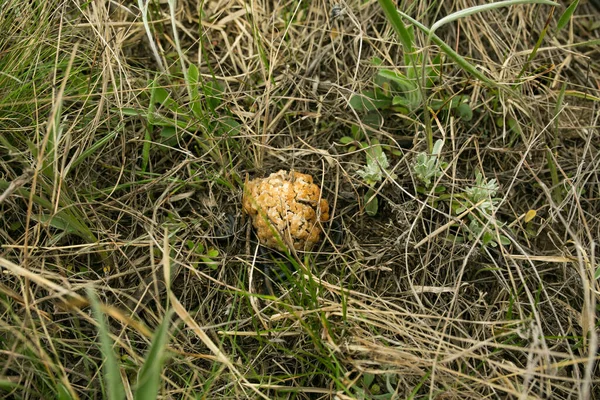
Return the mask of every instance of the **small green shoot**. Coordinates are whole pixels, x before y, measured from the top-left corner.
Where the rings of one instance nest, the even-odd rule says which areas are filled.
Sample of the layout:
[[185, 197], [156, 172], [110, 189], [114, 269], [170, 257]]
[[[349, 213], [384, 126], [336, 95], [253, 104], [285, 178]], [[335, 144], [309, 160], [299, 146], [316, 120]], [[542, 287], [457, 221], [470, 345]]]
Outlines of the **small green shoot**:
[[[432, 204], [435, 208], [438, 202], [450, 199], [453, 213], [459, 215], [476, 205], [474, 211], [468, 214], [469, 223], [465, 237], [471, 241], [480, 238], [484, 246], [490, 245], [494, 248], [497, 244], [506, 245], [510, 244], [510, 240], [505, 235], [496, 235], [494, 231], [483, 226], [481, 222], [491, 219], [499, 200], [495, 197], [499, 189], [499, 186], [496, 179], [487, 180], [480, 171], [475, 171], [475, 185], [466, 188], [463, 193], [455, 194], [452, 198], [444, 193], [446, 188], [442, 185], [436, 186], [434, 192], [435, 196], [432, 200]], [[423, 152], [418, 154], [413, 165], [413, 171], [416, 177], [427, 189], [431, 189], [433, 181], [442, 174], [446, 164], [440, 158], [443, 141], [437, 140], [431, 155]], [[498, 229], [505, 225], [500, 222], [494, 220], [494, 226]], [[425, 194], [425, 189], [417, 187], [417, 191]]]
[[[487, 180], [480, 171], [476, 171], [476, 184], [465, 189], [463, 198], [467, 201], [464, 202], [459, 200], [455, 201], [453, 208], [456, 214], [461, 214], [469, 208], [475, 205], [476, 207], [475, 212], [469, 213], [468, 218], [470, 219], [467, 236], [469, 240], [474, 240], [479, 237], [484, 247], [489, 245], [495, 248], [498, 244], [505, 245], [510, 244], [510, 239], [504, 235], [496, 234], [496, 231], [502, 228], [504, 224], [492, 217], [499, 199], [495, 198], [500, 186], [495, 179]], [[492, 218], [492, 222], [486, 229], [481, 222]], [[495, 230], [491, 229], [494, 226]]]
[[382, 180], [386, 174], [387, 168], [390, 166], [386, 155], [383, 151], [381, 146], [377, 140], [373, 140], [370, 147], [365, 146], [366, 152], [366, 166], [357, 172], [369, 186], [373, 186]]
[[376, 375], [371, 373], [365, 372], [362, 377], [362, 380], [358, 381], [361, 385], [353, 387], [353, 394], [356, 399], [365, 400], [390, 400], [395, 398], [396, 390], [396, 386], [398, 385], [398, 381], [396, 375], [389, 373], [381, 375]]
[[104, 314], [96, 294], [92, 289], [88, 289], [87, 292], [94, 316], [98, 324], [99, 338], [100, 338], [102, 354], [104, 359], [103, 368], [103, 374], [106, 392], [108, 400], [120, 400], [125, 398], [125, 391], [121, 376], [120, 369], [113, 347], [113, 343], [110, 337]]
[[144, 364], [139, 371], [134, 400], [154, 400], [158, 398], [158, 394], [162, 383], [161, 375], [165, 357], [166, 347], [168, 340], [168, 330], [170, 325], [170, 321], [174, 311], [171, 308], [164, 317], [162, 322], [153, 336], [152, 343], [149, 351], [145, 358]]
[[560, 32], [567, 24], [571, 19], [579, 3], [579, 0], [575, 0], [570, 4], [561, 16], [557, 24], [556, 29], [556, 33]]
[[219, 253], [218, 249], [212, 248], [206, 248], [201, 242], [195, 243], [191, 240], [187, 240], [186, 244], [189, 250], [193, 252], [200, 259], [200, 263], [197, 263], [197, 265], [203, 264], [207, 266], [213, 270], [217, 269], [220, 263], [217, 258], [219, 257]]
[[[349, 104], [353, 109], [367, 113], [388, 111], [405, 115], [417, 114], [422, 110], [424, 102], [423, 92], [418, 84], [421, 74], [425, 79], [423, 87], [430, 90], [439, 80], [440, 72], [437, 66], [441, 64], [441, 57], [439, 53], [430, 63], [426, 63], [422, 55], [415, 57], [417, 64], [415, 68], [408, 68], [406, 75], [400, 71], [384, 68], [379, 70], [373, 79], [373, 88], [354, 95], [350, 99]], [[468, 121], [472, 119], [473, 111], [468, 103], [469, 97], [465, 95], [447, 95], [429, 100], [429, 107], [434, 111], [452, 112], [456, 116]], [[374, 60], [374, 64], [378, 65], [378, 60]], [[405, 57], [405, 62], [409, 61]]]
[[[466, 197], [472, 205], [480, 204], [477, 207], [480, 212], [488, 214], [491, 214], [498, 200], [494, 198], [496, 195], [499, 188], [496, 179], [486, 180], [483, 176], [480, 171], [476, 171], [475, 175], [476, 179], [476, 184], [465, 189], [465, 193]], [[457, 209], [457, 213], [459, 214], [466, 210], [470, 205], [463, 205]]]
[[377, 183], [383, 180], [385, 176], [396, 177], [388, 170], [389, 164], [386, 154], [383, 151], [381, 144], [376, 140], [372, 140], [371, 146], [364, 144], [361, 145], [365, 149], [366, 159], [366, 166], [357, 171], [358, 174], [370, 188], [364, 196], [365, 205], [365, 209], [368, 215], [372, 216], [376, 215], [378, 208], [378, 202], [376, 194], [373, 188]]
[[[134, 400], [154, 400], [158, 398], [158, 393], [162, 383], [161, 376], [166, 350], [166, 345], [168, 341], [168, 330], [174, 310], [169, 310], [153, 336], [150, 349], [145, 357], [145, 361], [138, 374], [138, 379], [134, 396]], [[88, 296], [98, 327], [102, 353], [104, 359], [103, 374], [106, 390], [106, 399], [111, 400], [121, 400], [125, 398], [125, 391], [117, 358], [113, 349], [113, 345], [100, 303], [93, 289], [88, 289]]]
[[444, 142], [439, 138], [434, 145], [432, 154], [430, 155], [424, 152], [419, 153], [413, 166], [413, 170], [418, 180], [425, 185], [428, 190], [432, 183], [432, 181], [441, 175], [443, 171], [442, 165], [439, 158]]

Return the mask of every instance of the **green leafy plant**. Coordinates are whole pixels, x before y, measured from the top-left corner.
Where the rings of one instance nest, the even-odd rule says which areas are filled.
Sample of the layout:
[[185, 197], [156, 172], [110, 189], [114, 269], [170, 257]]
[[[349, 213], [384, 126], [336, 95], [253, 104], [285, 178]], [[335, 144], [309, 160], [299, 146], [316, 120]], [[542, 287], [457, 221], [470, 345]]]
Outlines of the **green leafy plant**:
[[368, 215], [372, 216], [376, 215], [378, 208], [378, 199], [374, 187], [377, 183], [382, 181], [386, 176], [395, 177], [388, 169], [390, 165], [381, 145], [378, 141], [373, 139], [370, 146], [364, 143], [360, 145], [365, 149], [366, 159], [366, 165], [361, 169], [357, 171], [358, 174], [369, 187], [364, 197], [365, 209]]
[[211, 247], [207, 248], [201, 242], [195, 243], [191, 240], [187, 240], [186, 244], [189, 250], [191, 251], [199, 258], [200, 262], [195, 265], [200, 266], [198, 265], [203, 264], [214, 270], [218, 268], [219, 264], [217, 257], [219, 257], [219, 250]]
[[[155, 79], [149, 82], [149, 98], [147, 110], [142, 110], [127, 108], [122, 110], [123, 114], [139, 116], [146, 119], [147, 123], [144, 146], [142, 152], [142, 171], [146, 170], [149, 160], [152, 144], [158, 144], [160, 150], [175, 146], [180, 142], [191, 139], [195, 142], [199, 153], [208, 154], [221, 166], [227, 161], [223, 153], [237, 147], [237, 142], [231, 139], [239, 135], [241, 127], [230, 111], [223, 103], [223, 88], [214, 80], [203, 81], [200, 76], [198, 68], [192, 64], [185, 70], [184, 86], [187, 96], [176, 93], [177, 85], [169, 85], [175, 89], [168, 90]], [[158, 131], [158, 136], [153, 138], [154, 131]]]
[[[153, 336], [150, 347], [143, 364], [138, 373], [138, 377], [133, 398], [137, 400], [153, 400], [158, 398], [161, 382], [161, 373], [164, 362], [168, 337], [168, 330], [173, 312], [169, 309]], [[93, 290], [88, 289], [88, 296], [93, 313], [97, 323], [102, 354], [104, 359], [103, 368], [104, 388], [105, 398], [109, 400], [120, 400], [125, 399], [125, 387], [122, 380], [119, 363], [113, 349], [113, 343], [101, 304]]]
[[432, 154], [428, 154], [424, 152], [419, 153], [416, 158], [413, 169], [418, 180], [424, 184], [426, 189], [430, 189], [433, 180], [440, 176], [442, 174], [444, 166], [439, 158], [444, 142], [439, 138], [434, 145]]
[[[495, 179], [487, 180], [480, 171], [476, 171], [475, 176], [475, 185], [466, 188], [462, 196], [457, 196], [454, 201], [452, 208], [456, 214], [461, 214], [468, 209], [474, 206], [474, 210], [466, 215], [469, 220], [467, 238], [473, 240], [480, 237], [484, 247], [488, 245], [495, 247], [499, 244], [504, 245], [510, 244], [510, 240], [504, 235], [496, 235], [494, 230], [498, 230], [505, 225], [501, 222], [496, 220], [493, 214], [500, 199], [495, 197], [500, 187]], [[490, 221], [487, 225], [481, 221]]]
[[[423, 107], [424, 99], [424, 92], [418, 83], [422, 74], [425, 78], [424, 89], [432, 89], [439, 79], [439, 71], [434, 67], [442, 63], [439, 53], [430, 64], [426, 64], [421, 54], [414, 58], [418, 64], [413, 68], [407, 68], [405, 74], [397, 70], [381, 68], [373, 78], [374, 83], [373, 88], [352, 96], [350, 100], [350, 106], [356, 110], [369, 112], [386, 110], [407, 115], [417, 112]], [[430, 99], [429, 106], [433, 111], [448, 111], [453, 110], [463, 119], [470, 120], [473, 114], [468, 102], [468, 96], [461, 95]], [[379, 67], [382, 63], [380, 59], [375, 58], [373, 63]], [[404, 60], [406, 65], [410, 60], [406, 54]], [[412, 28], [410, 31], [412, 36]]]
[[[508, 7], [520, 4], [542, 4], [558, 6], [558, 3], [548, 0], [511, 0], [495, 2], [488, 4], [471, 7], [452, 13], [437, 21], [429, 28], [419, 22], [408, 15], [398, 10], [396, 4], [390, 0], [377, 0], [391, 25], [394, 29], [405, 54], [405, 63], [414, 76], [421, 79], [414, 81], [415, 86], [420, 89], [422, 100], [427, 101], [427, 107], [440, 110], [454, 111], [464, 120], [470, 120], [472, 116], [472, 110], [464, 97], [460, 96], [456, 99], [452, 96], [437, 98], [429, 96], [427, 92], [430, 76], [427, 72], [427, 67], [422, 67], [428, 64], [428, 51], [430, 43], [436, 44], [444, 55], [469, 74], [491, 88], [498, 89], [498, 84], [483, 73], [474, 65], [470, 63], [449, 46], [439, 37], [434, 32], [442, 26], [468, 16], [475, 14], [503, 7]], [[426, 43], [423, 53], [415, 51], [413, 27], [417, 28], [426, 35]], [[386, 98], [385, 93], [377, 93], [374, 89], [372, 99], [368, 104], [390, 107], [393, 103], [393, 99]], [[429, 118], [429, 114], [424, 113], [427, 142], [429, 150], [433, 149], [433, 135]], [[534, 51], [530, 56], [530, 60], [535, 56], [535, 52], [545, 34], [543, 32]], [[409, 22], [409, 27], [404, 25], [403, 19]], [[409, 99], [407, 104], [414, 105]], [[527, 69], [525, 65], [522, 72]], [[413, 101], [417, 97], [412, 97]]]
[[[353, 152], [360, 148], [364, 148], [368, 147], [368, 142], [363, 130], [357, 125], [352, 125], [351, 130], [350, 136], [344, 136], [339, 139], [339, 143], [345, 146], [348, 152]], [[383, 150], [392, 155], [397, 156], [402, 156], [402, 152], [396, 147], [391, 143], [386, 144], [382, 143], [379, 143]], [[370, 125], [371, 121], [362, 121]]]
[[374, 374], [365, 372], [362, 377], [363, 378], [357, 382], [360, 384], [353, 388], [355, 398], [361, 400], [388, 400], [393, 399], [396, 392], [395, 388], [398, 384], [397, 376], [393, 374], [376, 375]]
[[[492, 212], [494, 207], [498, 201], [495, 197], [499, 189], [499, 185], [495, 179], [488, 180], [484, 178], [480, 171], [476, 171], [475, 176], [475, 185], [467, 188], [464, 193], [469, 202], [473, 205], [477, 205], [477, 208], [480, 212], [488, 214]], [[462, 204], [457, 208], [456, 212], [461, 213], [467, 209], [469, 205]]]
[[[445, 55], [473, 77], [478, 79], [484, 83], [491, 87], [497, 87], [498, 84], [479, 71], [476, 66], [470, 63], [450, 47], [439, 37], [434, 33], [437, 29], [446, 24], [477, 13], [488, 11], [494, 9], [520, 4], [543, 4], [555, 6], [559, 6], [558, 3], [548, 0], [511, 0], [495, 2], [460, 10], [445, 17], [433, 24], [431, 28], [427, 27], [403, 12], [398, 10], [396, 6], [392, 0], [378, 0], [388, 20], [396, 32], [400, 42], [404, 49], [405, 53], [414, 54], [414, 38], [402, 21], [402, 17], [427, 35], [427, 40], [436, 44]], [[412, 65], [417, 65], [412, 58]]]
[[[508, 245], [511, 243], [509, 238], [500, 234], [497, 238], [494, 233], [490, 228], [485, 226], [480, 222], [476, 219], [470, 217], [470, 222], [468, 226], [468, 231], [467, 238], [472, 241], [480, 237], [483, 247], [488, 246], [495, 247], [499, 244], [504, 245]], [[502, 228], [505, 224], [495, 221], [495, 228]]]
[[[469, 240], [473, 240], [480, 236], [483, 246], [489, 245], [496, 248], [497, 244], [506, 245], [510, 244], [510, 240], [505, 235], [496, 235], [490, 228], [494, 227], [497, 229], [503, 228], [504, 224], [492, 217], [499, 199], [495, 197], [499, 188], [496, 179], [486, 180], [480, 171], [476, 171], [476, 184], [465, 189], [464, 194], [465, 202], [458, 201], [455, 205], [455, 211], [458, 215], [465, 211], [470, 207], [475, 206], [477, 212], [467, 214], [470, 221], [468, 228], [468, 235]], [[480, 221], [490, 219], [492, 222], [487, 227]]]
[[[474, 207], [472, 211], [467, 214], [468, 224], [462, 240], [467, 239], [471, 241], [480, 238], [484, 247], [488, 245], [494, 247], [499, 244], [504, 245], [510, 244], [510, 240], [504, 235], [496, 235], [492, 228], [500, 229], [505, 225], [493, 217], [496, 207], [499, 201], [496, 197], [499, 187], [496, 179], [487, 180], [480, 171], [475, 171], [475, 184], [466, 188], [463, 193], [459, 193], [452, 196], [445, 194], [446, 188], [442, 185], [436, 186], [433, 191], [435, 195], [431, 200], [434, 207], [441, 201], [449, 200], [453, 213], [459, 215]], [[425, 189], [430, 190], [434, 180], [442, 174], [445, 164], [440, 158], [443, 141], [439, 140], [435, 143], [432, 155], [424, 152], [418, 154], [412, 169], [416, 177], [425, 187], [417, 188], [418, 192], [424, 193]], [[481, 221], [491, 221], [488, 225]]]

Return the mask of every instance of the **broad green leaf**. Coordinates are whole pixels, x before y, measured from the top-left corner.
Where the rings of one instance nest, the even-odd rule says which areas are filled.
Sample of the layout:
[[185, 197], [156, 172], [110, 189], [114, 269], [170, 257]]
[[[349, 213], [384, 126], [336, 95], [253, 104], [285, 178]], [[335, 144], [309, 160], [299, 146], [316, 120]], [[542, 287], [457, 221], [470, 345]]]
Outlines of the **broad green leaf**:
[[378, 210], [378, 199], [375, 193], [372, 189], [369, 189], [365, 195], [364, 198], [365, 205], [365, 209], [366, 213], [370, 216], [374, 216], [377, 214]]
[[106, 391], [108, 400], [120, 400], [125, 398], [125, 392], [118, 363], [113, 348], [113, 344], [109, 334], [104, 315], [101, 309], [100, 303], [94, 291], [88, 287], [87, 292], [94, 317], [98, 323], [99, 336], [101, 344], [101, 349], [104, 360], [102, 371], [105, 383]]
[[351, 128], [351, 133], [354, 140], [358, 141], [362, 139], [363, 135], [362, 130], [358, 125], [354, 124], [353, 124]]
[[[378, 130], [383, 122], [383, 118], [379, 112], [370, 112], [363, 116], [362, 119], [363, 124], [376, 130]], [[365, 137], [364, 131], [361, 128], [361, 133], [360, 137], [363, 138]]]
[[400, 106], [405, 107], [408, 109], [411, 105], [411, 101], [407, 98], [406, 97], [397, 95], [392, 98], [392, 105], [396, 106]]
[[15, 390], [22, 391], [24, 390], [24, 387], [18, 383], [3, 377], [0, 377], [0, 391], [10, 392]]
[[172, 98], [171, 93], [164, 88], [160, 86], [158, 86], [158, 82], [155, 80], [150, 83], [151, 91], [149, 113], [152, 113], [156, 104], [159, 104], [170, 111], [174, 113], [180, 114], [184, 114], [175, 100]]
[[134, 108], [121, 108], [120, 110], [123, 115], [128, 116], [141, 116], [145, 115], [143, 112]]
[[165, 105], [170, 98], [170, 93], [165, 89], [161, 87], [155, 86], [153, 86], [151, 96], [152, 101], [153, 102], [151, 103]]
[[438, 139], [433, 146], [432, 155], [439, 156], [444, 145], [444, 141], [442, 139]]
[[214, 258], [219, 256], [219, 251], [216, 249], [212, 248], [207, 251], [207, 256], [211, 258]]
[[363, 384], [365, 388], [367, 388], [371, 387], [375, 377], [375, 375], [370, 373], [364, 373], [363, 376]]
[[216, 270], [219, 266], [219, 262], [208, 257], [204, 256], [200, 258], [201, 259], [203, 263], [213, 270]]
[[522, 131], [519, 124], [514, 118], [510, 117], [507, 121], [508, 125], [511, 131], [519, 135], [520, 136], [522, 136]]
[[202, 118], [203, 113], [202, 106], [200, 102], [200, 96], [198, 87], [199, 83], [199, 70], [195, 64], [190, 64], [187, 71], [187, 79], [188, 89], [191, 97], [190, 102], [190, 107], [194, 115], [198, 118]]
[[574, 0], [569, 6], [562, 15], [557, 23], [556, 32], [557, 33], [564, 28], [571, 18], [578, 5], [579, 1], [580, 0]]
[[470, 106], [466, 103], [461, 103], [457, 108], [457, 112], [460, 117], [465, 121], [471, 121], [471, 120], [473, 116], [473, 112]]
[[161, 143], [169, 146], [173, 146], [177, 144], [177, 129], [173, 126], [166, 126], [161, 129], [160, 134], [160, 141]]
[[199, 71], [196, 65], [191, 63], [188, 67], [187, 74], [188, 80], [188, 84], [193, 85], [197, 85], [199, 82]]
[[487, 231], [483, 233], [482, 238], [482, 242], [483, 246], [488, 246], [486, 245], [491, 244], [494, 248], [495, 246], [494, 237], [491, 232], [490, 232]]
[[32, 219], [42, 223], [46, 223], [50, 226], [56, 229], [61, 230], [69, 234], [75, 234], [85, 240], [89, 243], [93, 243], [97, 241], [96, 237], [92, 231], [82, 221], [84, 220], [78, 214], [73, 212], [74, 210], [68, 208], [64, 208], [53, 215], [43, 214], [39, 216], [32, 216]]
[[389, 80], [396, 85], [398, 90], [405, 91], [409, 92], [414, 90], [418, 90], [418, 86], [416, 85], [416, 81], [407, 77], [401, 73], [385, 69], [383, 69], [378, 72], [378, 76]]
[[377, 66], [381, 66], [383, 64], [383, 60], [381, 58], [374, 56], [371, 61], [372, 65]]
[[66, 386], [61, 382], [62, 383], [58, 383], [57, 390], [57, 394], [56, 399], [59, 400], [72, 400], [74, 399]]
[[222, 102], [222, 97], [223, 91], [221, 87], [218, 83], [210, 81], [203, 85], [203, 90], [206, 98], [206, 102], [209, 107], [213, 112], [219, 107]]
[[225, 117], [219, 121], [219, 125], [218, 129], [220, 134], [223, 136], [238, 136], [240, 133], [240, 129], [241, 125], [234, 118], [227, 116], [229, 117]]
[[32, 220], [36, 221], [49, 226], [58, 230], [63, 231], [69, 234], [74, 234], [78, 233], [76, 227], [64, 214], [60, 212], [52, 216], [47, 214], [33, 215], [31, 217]]
[[383, 109], [390, 106], [392, 103], [391, 98], [378, 95], [377, 91], [368, 90], [361, 94], [356, 94], [351, 97], [349, 102], [351, 107], [359, 111], [371, 111], [377, 109]]

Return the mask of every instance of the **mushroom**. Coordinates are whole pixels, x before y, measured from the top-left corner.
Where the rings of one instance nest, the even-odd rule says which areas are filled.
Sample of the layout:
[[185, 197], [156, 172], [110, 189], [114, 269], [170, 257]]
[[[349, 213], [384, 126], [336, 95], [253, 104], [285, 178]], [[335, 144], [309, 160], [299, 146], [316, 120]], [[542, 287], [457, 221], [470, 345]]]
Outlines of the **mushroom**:
[[320, 240], [321, 230], [320, 222], [326, 222], [329, 218], [329, 206], [327, 201], [321, 198], [321, 192], [318, 186], [313, 183], [313, 178], [309, 175], [291, 171], [281, 170], [264, 178], [259, 178], [246, 182], [243, 199], [243, 209], [251, 218], [260, 243], [271, 248], [282, 250], [287, 246], [299, 250], [309, 250]]

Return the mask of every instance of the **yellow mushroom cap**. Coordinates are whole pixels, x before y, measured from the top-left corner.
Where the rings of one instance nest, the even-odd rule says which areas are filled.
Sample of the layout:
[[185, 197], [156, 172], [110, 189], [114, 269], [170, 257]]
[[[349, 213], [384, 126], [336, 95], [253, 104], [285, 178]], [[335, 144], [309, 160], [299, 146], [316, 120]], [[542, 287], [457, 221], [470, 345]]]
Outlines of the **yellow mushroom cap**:
[[264, 178], [259, 178], [246, 182], [243, 199], [243, 210], [250, 216], [260, 242], [267, 247], [283, 250], [281, 245], [286, 245], [298, 250], [308, 250], [320, 240], [321, 228], [319, 223], [329, 220], [329, 206], [327, 201], [321, 198], [321, 192], [318, 186], [313, 183], [313, 178], [309, 175], [291, 171], [281, 170]]

